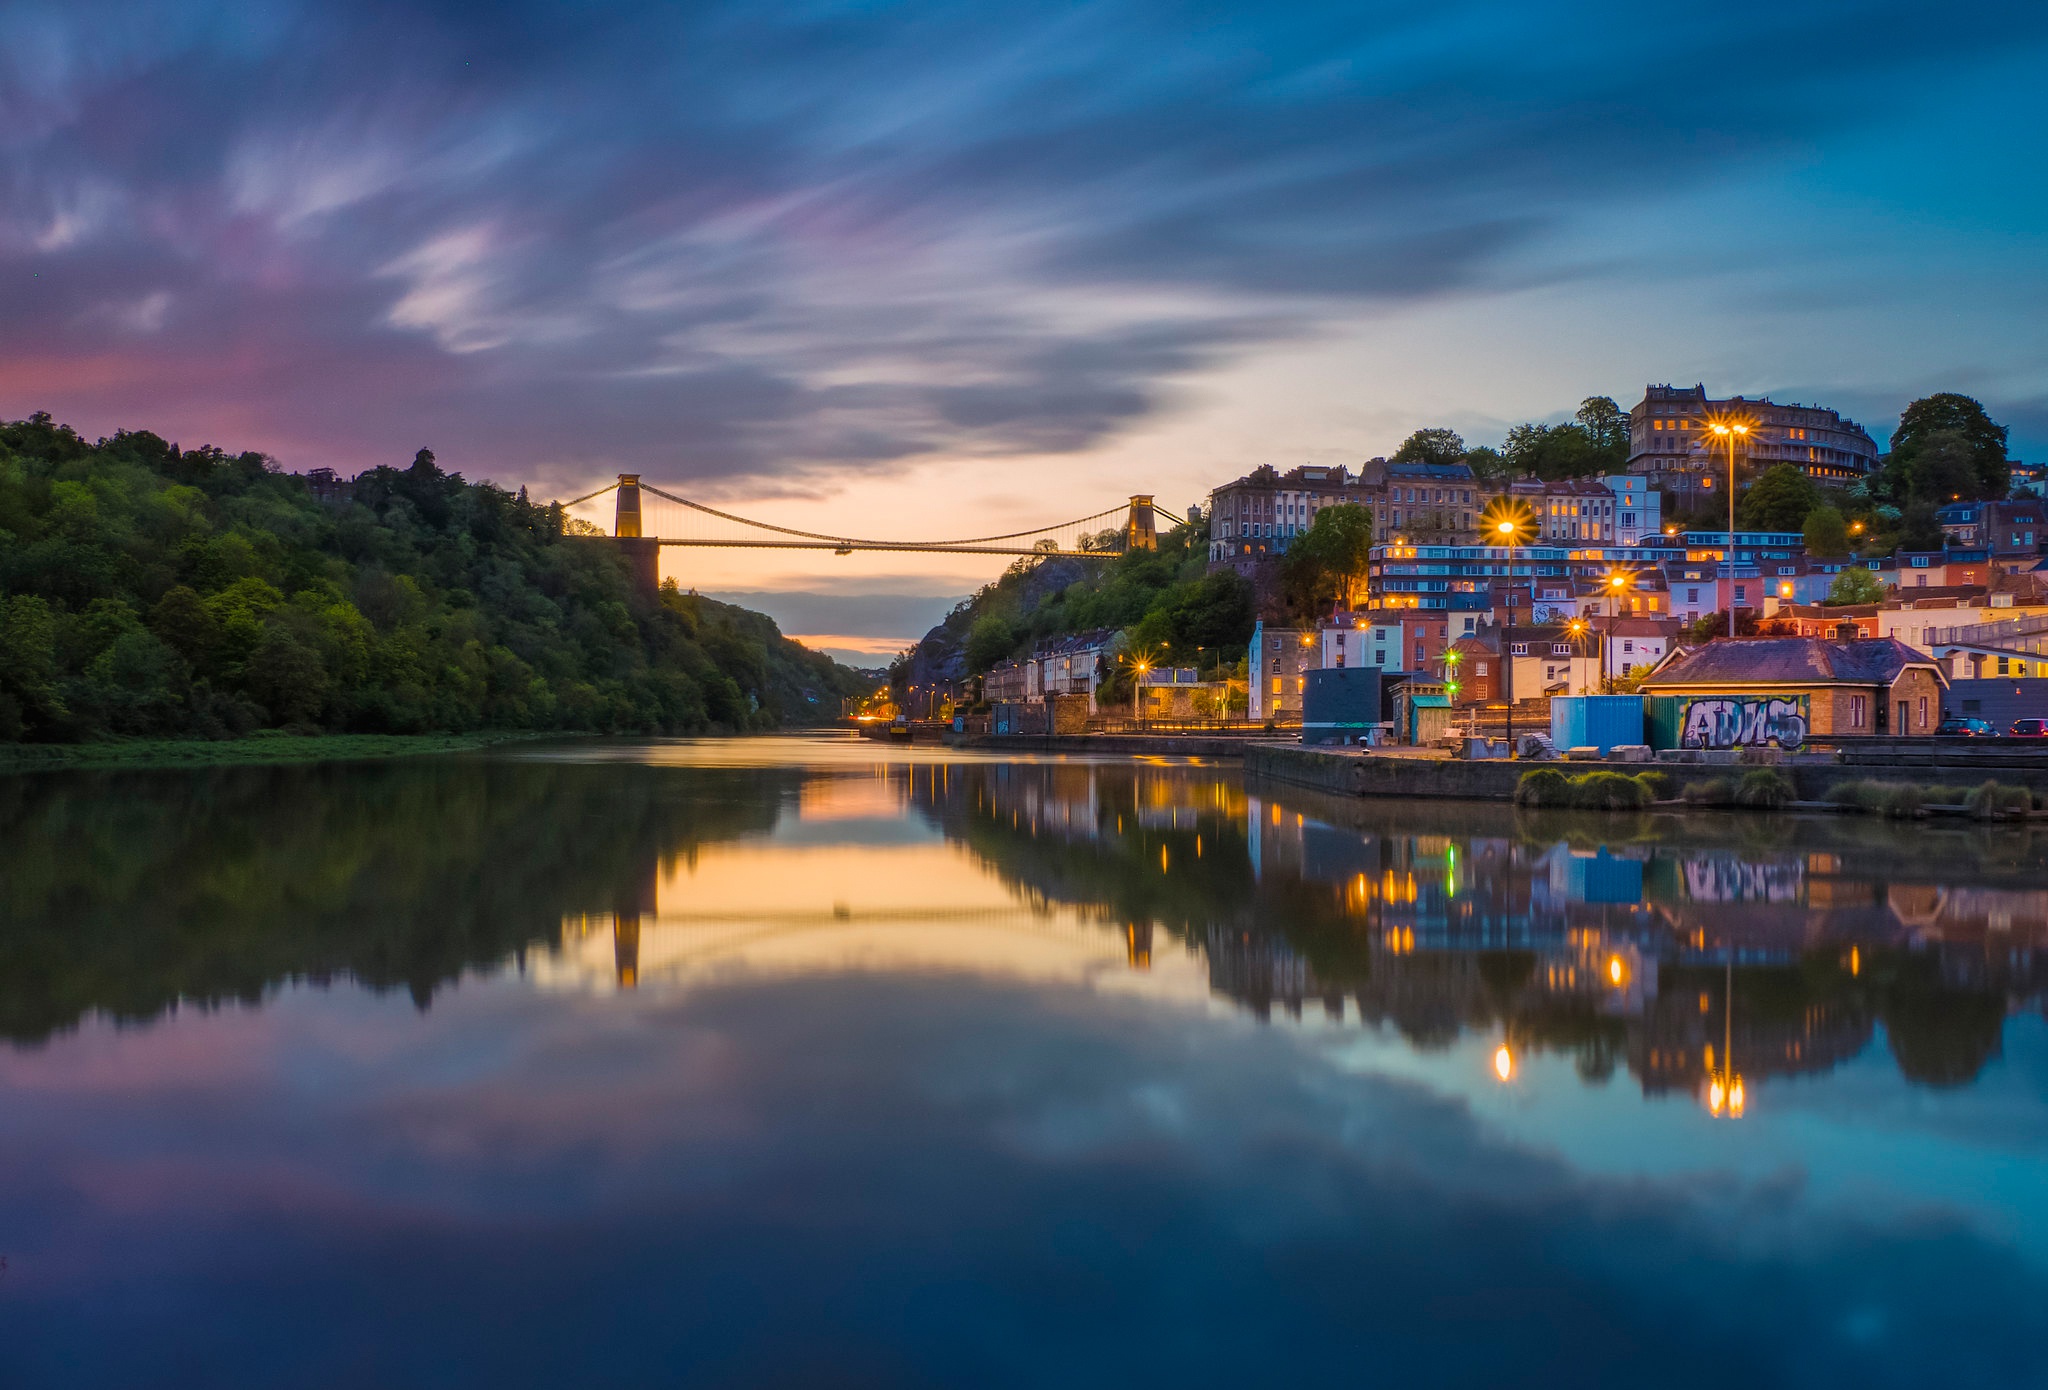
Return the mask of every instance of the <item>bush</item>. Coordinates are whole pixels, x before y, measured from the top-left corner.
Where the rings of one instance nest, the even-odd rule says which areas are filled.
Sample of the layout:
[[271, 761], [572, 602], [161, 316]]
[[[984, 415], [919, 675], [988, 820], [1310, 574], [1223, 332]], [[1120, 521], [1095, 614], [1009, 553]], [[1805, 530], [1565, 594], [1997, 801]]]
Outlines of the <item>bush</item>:
[[1611, 771], [1598, 771], [1572, 779], [1570, 804], [1581, 809], [1615, 810], [1639, 809], [1647, 805], [1653, 798], [1647, 787], [1635, 777]]
[[2024, 787], [2003, 785], [1989, 779], [1970, 792], [1967, 803], [1974, 815], [1980, 818], [1990, 818], [2002, 815], [2024, 814], [2032, 809], [2033, 801], [2031, 793]]
[[1746, 773], [1735, 788], [1734, 801], [1741, 806], [1776, 810], [1795, 798], [1795, 790], [1792, 783], [1785, 775], [1773, 768], [1761, 767]]
[[1561, 772], [1551, 768], [1542, 768], [1525, 773], [1518, 781], [1514, 795], [1514, 804], [1527, 807], [1561, 807], [1571, 804], [1571, 782]]
[[1672, 779], [1670, 774], [1660, 771], [1646, 771], [1635, 775], [1636, 780], [1643, 785], [1653, 801], [1669, 800], [1672, 796]]
[[1689, 806], [1726, 806], [1734, 803], [1734, 787], [1727, 778], [1716, 778], [1705, 781], [1688, 783], [1681, 792], [1681, 797]]
[[1906, 783], [1877, 784], [1881, 789], [1878, 809], [1887, 816], [1895, 818], [1909, 818], [1918, 814], [1924, 802], [1924, 790], [1917, 785]]

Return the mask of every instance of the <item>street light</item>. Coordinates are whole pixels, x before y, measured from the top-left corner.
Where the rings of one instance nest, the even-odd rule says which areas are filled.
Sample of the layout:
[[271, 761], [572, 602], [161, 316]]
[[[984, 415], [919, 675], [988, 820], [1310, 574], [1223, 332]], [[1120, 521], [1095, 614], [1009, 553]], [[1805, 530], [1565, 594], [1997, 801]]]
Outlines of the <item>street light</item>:
[[1609, 599], [1608, 610], [1609, 621], [1602, 649], [1603, 689], [1610, 690], [1613, 678], [1611, 651], [1614, 625], [1622, 595], [1634, 585], [1634, 574], [1624, 570], [1610, 570], [1604, 581]]
[[1486, 519], [1487, 532], [1507, 549], [1507, 623], [1503, 629], [1502, 648], [1502, 686], [1506, 708], [1506, 730], [1510, 759], [1515, 755], [1513, 716], [1514, 711], [1512, 633], [1514, 622], [1514, 548], [1522, 538], [1530, 520], [1526, 509], [1505, 496]]
[[1736, 521], [1735, 514], [1737, 445], [1749, 432], [1749, 424], [1743, 421], [1729, 419], [1710, 422], [1710, 430], [1727, 445], [1729, 474], [1728, 499], [1728, 551], [1727, 555], [1728, 617], [1727, 637], [1732, 641], [1735, 636], [1735, 614], [1734, 581], [1736, 570]]

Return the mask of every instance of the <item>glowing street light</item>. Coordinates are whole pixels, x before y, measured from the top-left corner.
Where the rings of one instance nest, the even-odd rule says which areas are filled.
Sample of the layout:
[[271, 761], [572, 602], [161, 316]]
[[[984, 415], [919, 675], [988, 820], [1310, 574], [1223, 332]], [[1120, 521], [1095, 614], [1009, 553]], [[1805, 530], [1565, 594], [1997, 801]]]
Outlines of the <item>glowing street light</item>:
[[1602, 688], [1610, 691], [1613, 677], [1611, 652], [1614, 626], [1622, 596], [1633, 587], [1635, 577], [1631, 571], [1615, 569], [1609, 571], [1605, 577], [1604, 584], [1609, 598], [1608, 609], [1609, 622], [1601, 653], [1603, 677]]
[[1507, 712], [1506, 730], [1510, 759], [1515, 755], [1513, 724], [1514, 703], [1513, 686], [1513, 659], [1511, 637], [1514, 620], [1514, 549], [1523, 539], [1531, 519], [1527, 511], [1509, 497], [1503, 497], [1485, 519], [1487, 530], [1507, 551], [1507, 621], [1503, 629], [1502, 646], [1502, 690]]
[[1735, 636], [1735, 617], [1734, 580], [1736, 572], [1736, 521], [1735, 514], [1737, 445], [1751, 430], [1748, 422], [1731, 418], [1709, 422], [1711, 431], [1725, 443], [1728, 451], [1729, 484], [1728, 489], [1728, 546], [1727, 555], [1728, 617], [1727, 637], [1732, 641]]

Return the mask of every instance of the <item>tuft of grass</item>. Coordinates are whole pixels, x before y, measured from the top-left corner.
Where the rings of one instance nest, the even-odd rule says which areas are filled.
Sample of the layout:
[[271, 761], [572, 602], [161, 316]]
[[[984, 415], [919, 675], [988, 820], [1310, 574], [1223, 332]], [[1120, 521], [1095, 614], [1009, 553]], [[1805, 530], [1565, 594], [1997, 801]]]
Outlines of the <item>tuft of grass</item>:
[[1539, 768], [1523, 774], [1517, 783], [1514, 795], [1514, 804], [1534, 808], [1567, 806], [1570, 801], [1570, 780], [1555, 768]]
[[1603, 769], [1571, 778], [1555, 768], [1539, 768], [1526, 773], [1518, 781], [1514, 796], [1515, 804], [1526, 807], [1610, 810], [1641, 809], [1658, 798], [1658, 786], [1649, 779], [1653, 774], [1634, 776]]
[[1986, 819], [2010, 815], [2023, 815], [2033, 808], [2033, 795], [2024, 787], [2000, 784], [1988, 778], [1984, 783], [1969, 792], [1967, 802], [1973, 814], [1979, 818]]
[[1734, 784], [1728, 778], [1715, 778], [1703, 781], [1687, 783], [1680, 793], [1681, 797], [1688, 805], [1720, 807], [1734, 804]]
[[1734, 789], [1734, 802], [1740, 806], [1777, 810], [1795, 798], [1795, 789], [1789, 778], [1773, 767], [1758, 767], [1745, 774]]

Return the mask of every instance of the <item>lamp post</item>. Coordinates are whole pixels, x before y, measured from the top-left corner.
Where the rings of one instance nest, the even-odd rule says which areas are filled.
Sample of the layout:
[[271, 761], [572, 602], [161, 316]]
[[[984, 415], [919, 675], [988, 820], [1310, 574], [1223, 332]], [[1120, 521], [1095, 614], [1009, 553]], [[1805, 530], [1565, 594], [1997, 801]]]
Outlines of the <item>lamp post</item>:
[[1615, 571], [1608, 574], [1606, 581], [1609, 603], [1607, 631], [1602, 645], [1603, 691], [1610, 693], [1614, 676], [1611, 652], [1615, 620], [1618, 615], [1618, 607], [1622, 594], [1631, 586], [1632, 578], [1627, 572]]
[[1506, 730], [1510, 759], [1515, 756], [1513, 713], [1514, 708], [1512, 634], [1515, 610], [1514, 595], [1514, 548], [1521, 532], [1520, 520], [1510, 512], [1501, 514], [1490, 528], [1507, 549], [1507, 622], [1503, 630], [1502, 647], [1502, 688], [1506, 705]]
[[1736, 572], [1736, 451], [1739, 440], [1749, 432], [1748, 424], [1737, 421], [1718, 421], [1711, 424], [1712, 432], [1723, 439], [1728, 451], [1728, 518], [1727, 577], [1728, 591], [1727, 636], [1732, 641], [1736, 634], [1734, 583]]

